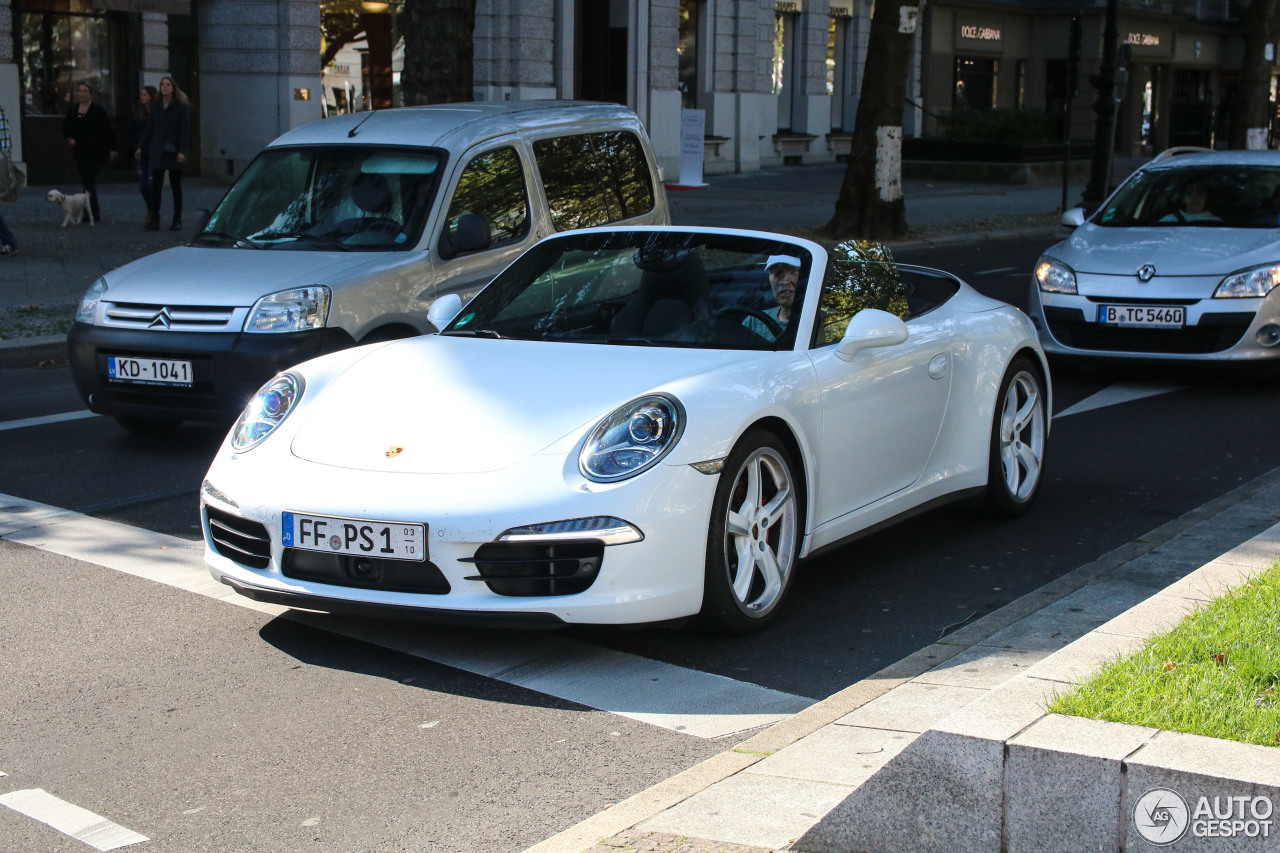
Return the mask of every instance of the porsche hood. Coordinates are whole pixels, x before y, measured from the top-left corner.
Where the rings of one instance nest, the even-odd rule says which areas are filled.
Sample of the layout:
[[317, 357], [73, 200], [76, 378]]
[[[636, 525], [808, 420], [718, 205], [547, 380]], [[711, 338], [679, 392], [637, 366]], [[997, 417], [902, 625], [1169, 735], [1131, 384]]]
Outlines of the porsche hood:
[[634, 346], [608, 346], [427, 336], [372, 349], [329, 384], [305, 412], [292, 443], [293, 455], [314, 463], [391, 473], [460, 474], [500, 470], [518, 463], [572, 435], [573, 439], [603, 416], [629, 400], [688, 375], [708, 371], [742, 358], [741, 352]]

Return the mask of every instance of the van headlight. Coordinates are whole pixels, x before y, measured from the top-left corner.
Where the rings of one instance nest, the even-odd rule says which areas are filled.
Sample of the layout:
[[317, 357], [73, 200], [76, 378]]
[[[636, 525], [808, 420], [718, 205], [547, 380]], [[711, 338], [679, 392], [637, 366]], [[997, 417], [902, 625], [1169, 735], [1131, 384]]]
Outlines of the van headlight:
[[1280, 265], [1270, 265], [1241, 272], [1228, 276], [1222, 281], [1213, 294], [1213, 298], [1252, 298], [1265, 297], [1280, 281]]
[[674, 447], [684, 427], [683, 409], [675, 399], [660, 395], [649, 395], [628, 402], [597, 423], [588, 435], [579, 456], [580, 472], [589, 479], [598, 482], [614, 482], [634, 476], [654, 465]]
[[291, 373], [281, 373], [266, 383], [249, 402], [232, 429], [230, 437], [232, 449], [236, 452], [243, 452], [254, 447], [266, 439], [287, 417], [301, 398], [304, 388], [304, 381], [301, 376]]
[[286, 333], [320, 329], [326, 325], [331, 295], [329, 287], [321, 285], [288, 290], [264, 296], [254, 304], [244, 330], [251, 333]]
[[108, 286], [104, 278], [100, 278], [89, 287], [82, 299], [76, 313], [75, 320], [82, 323], [93, 324], [95, 319], [97, 305], [108, 289]]
[[1040, 289], [1046, 292], [1068, 294], [1072, 295], [1077, 294], [1077, 285], [1074, 271], [1067, 265], [1055, 259], [1044, 257], [1037, 262], [1034, 272], [1034, 276]]

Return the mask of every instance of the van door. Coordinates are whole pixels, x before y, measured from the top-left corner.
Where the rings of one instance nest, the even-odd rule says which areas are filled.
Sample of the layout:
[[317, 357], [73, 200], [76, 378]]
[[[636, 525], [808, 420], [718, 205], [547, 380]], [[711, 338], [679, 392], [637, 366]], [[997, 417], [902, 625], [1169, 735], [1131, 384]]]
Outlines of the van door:
[[[430, 239], [436, 273], [433, 295], [423, 294], [429, 301], [446, 293], [458, 293], [465, 303], [541, 235], [530, 203], [531, 193], [528, 167], [521, 149], [513, 141], [499, 146], [469, 153], [447, 203], [444, 224]], [[448, 236], [454, 233], [460, 217], [465, 214], [478, 214], [489, 222], [491, 245], [486, 250], [453, 257], [449, 249]]]

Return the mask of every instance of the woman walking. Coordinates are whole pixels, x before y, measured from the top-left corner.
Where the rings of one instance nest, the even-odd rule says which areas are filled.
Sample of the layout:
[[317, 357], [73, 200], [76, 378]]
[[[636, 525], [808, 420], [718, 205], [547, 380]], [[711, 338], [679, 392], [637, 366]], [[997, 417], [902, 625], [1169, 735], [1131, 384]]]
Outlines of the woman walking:
[[135, 171], [139, 187], [147, 212], [146, 223], [151, 224], [153, 220], [151, 213], [151, 173], [148, 154], [141, 147], [141, 140], [149, 123], [151, 107], [158, 97], [158, 91], [155, 86], [144, 85], [139, 94], [139, 100], [133, 116], [130, 132], [130, 146], [136, 152], [142, 150], [142, 157], [135, 157]]
[[173, 197], [174, 213], [170, 230], [180, 230], [182, 226], [182, 210], [183, 198], [181, 186], [182, 171], [189, 150], [190, 138], [189, 115], [189, 98], [177, 85], [171, 77], [166, 76], [161, 79], [158, 89], [158, 97], [152, 104], [150, 118], [134, 155], [136, 159], [148, 157], [151, 177], [149, 215], [148, 222], [144, 227], [148, 230], [158, 230], [164, 176], [167, 171]]
[[93, 101], [93, 93], [89, 84], [81, 82], [77, 87], [77, 103], [70, 107], [64, 119], [63, 133], [67, 140], [69, 153], [76, 162], [84, 191], [90, 195], [90, 208], [94, 221], [101, 220], [96, 178], [103, 165], [116, 155], [116, 139], [109, 116], [104, 108]]

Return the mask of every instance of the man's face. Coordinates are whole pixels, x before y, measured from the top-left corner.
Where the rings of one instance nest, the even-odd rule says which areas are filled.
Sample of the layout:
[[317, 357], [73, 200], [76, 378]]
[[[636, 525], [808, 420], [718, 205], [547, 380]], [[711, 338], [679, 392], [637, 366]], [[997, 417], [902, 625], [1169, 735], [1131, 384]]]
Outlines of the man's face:
[[781, 306], [789, 310], [792, 305], [798, 280], [798, 269], [792, 266], [784, 264], [778, 264], [769, 269], [769, 279], [775, 300]]

